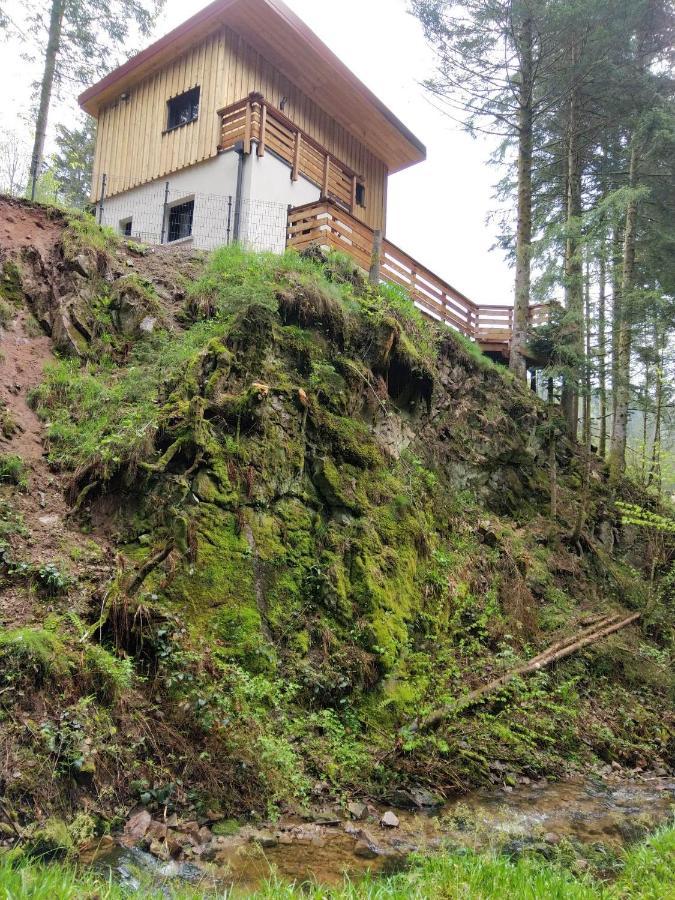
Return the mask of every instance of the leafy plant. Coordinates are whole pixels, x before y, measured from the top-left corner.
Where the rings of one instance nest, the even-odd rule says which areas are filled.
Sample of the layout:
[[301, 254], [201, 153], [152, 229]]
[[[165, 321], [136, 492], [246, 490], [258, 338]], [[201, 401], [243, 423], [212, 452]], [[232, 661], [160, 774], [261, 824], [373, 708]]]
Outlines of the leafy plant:
[[107, 701], [115, 701], [131, 688], [133, 680], [133, 662], [131, 658], [120, 659], [101, 645], [95, 644], [88, 644], [84, 651], [84, 664], [85, 674], [91, 682], [94, 692]]
[[35, 576], [38, 587], [49, 596], [54, 597], [66, 593], [71, 583], [71, 578], [60, 570], [55, 563], [47, 563], [38, 567], [35, 573]]

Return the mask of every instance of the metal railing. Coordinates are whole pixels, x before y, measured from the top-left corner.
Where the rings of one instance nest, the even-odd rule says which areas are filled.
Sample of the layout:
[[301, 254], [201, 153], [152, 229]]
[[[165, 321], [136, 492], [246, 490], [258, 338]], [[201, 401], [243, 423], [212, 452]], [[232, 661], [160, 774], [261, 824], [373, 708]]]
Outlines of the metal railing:
[[[382, 242], [380, 265], [381, 279], [398, 285], [408, 291], [415, 305], [425, 314], [452, 327], [487, 350], [505, 351], [511, 339], [513, 327], [513, 307], [497, 305], [482, 306], [475, 303], [387, 239]], [[328, 199], [319, 201], [291, 209], [288, 218], [287, 246], [301, 250], [317, 244], [349, 254], [364, 271], [370, 268], [374, 245], [374, 231]], [[539, 305], [530, 307], [531, 324], [544, 324], [547, 307]]]

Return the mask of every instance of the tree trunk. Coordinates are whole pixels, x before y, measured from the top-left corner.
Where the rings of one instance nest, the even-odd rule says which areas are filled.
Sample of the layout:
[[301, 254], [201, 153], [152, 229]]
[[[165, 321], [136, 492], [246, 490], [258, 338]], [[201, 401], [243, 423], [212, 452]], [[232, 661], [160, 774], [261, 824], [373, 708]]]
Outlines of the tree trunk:
[[647, 455], [648, 433], [648, 417], [650, 404], [651, 378], [652, 375], [650, 362], [648, 358], [645, 365], [645, 371], [643, 391], [642, 413], [643, 415], [643, 428], [640, 467], [640, 481], [645, 486], [647, 477]]
[[[626, 464], [626, 451], [630, 393], [632, 330], [630, 303], [634, 280], [637, 220], [637, 200], [634, 196], [629, 199], [626, 214], [621, 285], [621, 318], [618, 339], [616, 366], [616, 409], [613, 424], [610, 452], [610, 477], [614, 482], [624, 475]], [[633, 190], [637, 184], [637, 173], [638, 159], [636, 147], [632, 147], [630, 158], [629, 185]]]
[[[579, 145], [579, 96], [576, 88], [570, 96], [567, 144], [566, 240], [565, 253], [565, 289], [567, 314], [570, 330], [570, 348], [579, 360], [583, 360], [583, 321], [584, 317], [583, 272], [581, 255], [582, 175], [582, 163]], [[577, 436], [579, 417], [579, 372], [566, 374], [563, 388], [562, 405], [570, 439], [575, 440]]]
[[616, 416], [616, 404], [618, 380], [618, 355], [622, 315], [621, 286], [621, 271], [622, 239], [620, 226], [614, 225], [612, 239], [611, 269], [612, 275], [612, 321], [611, 376], [612, 418], [612, 432]]
[[590, 452], [592, 441], [592, 401], [591, 340], [591, 308], [590, 285], [590, 264], [587, 257], [585, 265], [584, 300], [584, 326], [585, 348], [584, 373], [583, 420], [583, 440], [585, 448]]
[[60, 49], [62, 27], [66, 0], [52, 0], [47, 48], [45, 54], [45, 60], [40, 89], [40, 95], [38, 111], [36, 122], [34, 144], [31, 161], [31, 199], [35, 199], [36, 183], [39, 176], [43, 157], [47, 126], [55, 73], [57, 57]]
[[508, 685], [514, 678], [540, 671], [573, 654], [635, 623], [641, 618], [642, 613], [637, 612], [623, 619], [618, 616], [605, 617], [592, 626], [567, 639], [555, 643], [523, 665], [516, 668], [485, 685], [474, 690], [459, 699], [454, 703], [448, 704], [435, 710], [421, 720], [417, 719], [408, 726], [412, 732], [424, 731], [437, 726], [442, 722], [464, 711], [482, 700], [488, 695]]
[[606, 372], [606, 250], [605, 236], [603, 236], [600, 251], [599, 262], [598, 329], [598, 378], [600, 426], [598, 451], [601, 459], [605, 460], [607, 451], [607, 395]]
[[662, 489], [661, 464], [661, 431], [662, 425], [663, 403], [664, 360], [663, 355], [663, 342], [657, 322], [654, 328], [654, 339], [657, 356], [655, 387], [654, 412], [654, 432], [650, 468], [647, 483], [648, 487], [655, 486], [660, 494]]
[[527, 364], [524, 352], [528, 337], [531, 273], [532, 201], [533, 95], [533, 33], [532, 20], [526, 16], [519, 31], [520, 51], [520, 70], [521, 80], [518, 119], [518, 200], [516, 246], [516, 266], [514, 314], [509, 364], [510, 369], [518, 377], [525, 380], [527, 376]]

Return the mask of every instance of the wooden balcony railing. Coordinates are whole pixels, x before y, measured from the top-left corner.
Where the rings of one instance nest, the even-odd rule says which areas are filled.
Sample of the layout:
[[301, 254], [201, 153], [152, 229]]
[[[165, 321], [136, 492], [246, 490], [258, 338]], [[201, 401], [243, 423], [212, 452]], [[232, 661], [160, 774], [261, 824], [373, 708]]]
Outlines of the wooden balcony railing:
[[243, 142], [245, 152], [250, 154], [253, 141], [257, 144], [257, 156], [263, 156], [268, 149], [284, 160], [291, 168], [291, 177], [295, 182], [302, 175], [321, 189], [322, 196], [329, 198], [349, 212], [353, 212], [356, 206], [357, 185], [364, 180], [345, 164], [332, 156], [328, 151], [281, 112], [266, 101], [262, 94], [253, 93], [246, 98], [217, 112], [221, 120], [219, 151], [232, 149], [239, 140]]
[[[513, 307], [499, 305], [479, 306], [388, 240], [383, 240], [381, 260], [381, 278], [405, 288], [419, 309], [428, 316], [445, 323], [476, 342], [485, 350], [507, 354], [513, 327]], [[373, 253], [374, 233], [369, 227], [344, 211], [329, 200], [322, 200], [289, 210], [287, 246], [301, 250], [313, 245], [326, 246], [350, 255], [363, 270], [369, 270]], [[532, 324], [542, 324], [546, 315], [544, 306], [532, 306], [530, 312]]]

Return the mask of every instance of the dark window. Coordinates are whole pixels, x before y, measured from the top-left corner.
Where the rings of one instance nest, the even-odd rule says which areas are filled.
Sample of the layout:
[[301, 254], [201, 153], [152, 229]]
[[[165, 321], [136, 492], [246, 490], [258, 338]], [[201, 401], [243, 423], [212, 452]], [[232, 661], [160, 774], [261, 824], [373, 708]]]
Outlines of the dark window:
[[132, 218], [120, 222], [120, 227], [121, 233], [125, 236], [130, 237], [132, 234]]
[[171, 207], [169, 211], [168, 232], [168, 241], [170, 242], [191, 236], [192, 230], [194, 207], [194, 201], [189, 201]]
[[168, 109], [168, 113], [167, 130], [192, 122], [198, 118], [199, 110], [200, 88], [196, 87], [168, 101], [167, 105]]
[[356, 188], [356, 202], [358, 206], [365, 207], [366, 205], [366, 190], [365, 185], [361, 183], [357, 183]]

